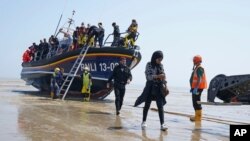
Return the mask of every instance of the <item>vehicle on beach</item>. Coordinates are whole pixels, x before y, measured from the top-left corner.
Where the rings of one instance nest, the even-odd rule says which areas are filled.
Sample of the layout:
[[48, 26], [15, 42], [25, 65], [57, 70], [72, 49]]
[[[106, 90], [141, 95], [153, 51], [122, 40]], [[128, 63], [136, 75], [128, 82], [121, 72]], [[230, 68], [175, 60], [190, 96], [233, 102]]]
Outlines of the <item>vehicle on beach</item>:
[[[59, 40], [58, 48], [55, 52], [51, 48], [51, 44], [49, 44], [51, 50], [47, 54], [44, 58], [41, 58], [37, 60], [28, 62], [23, 62], [22, 65], [21, 78], [29, 85], [33, 86], [41, 91], [50, 91], [50, 81], [56, 67], [59, 67], [64, 69], [63, 75], [65, 79], [68, 75], [72, 75], [71, 72], [72, 67], [76, 64], [76, 62], [80, 55], [84, 58], [78, 66], [79, 66], [75, 74], [75, 75], [71, 85], [70, 83], [69, 94], [73, 95], [80, 93], [81, 88], [82, 84], [82, 80], [75, 76], [83, 73], [83, 70], [86, 66], [90, 68], [90, 72], [92, 76], [92, 80], [93, 84], [91, 90], [91, 98], [96, 99], [104, 99], [113, 89], [112, 85], [108, 90], [106, 87], [106, 83], [114, 68], [119, 62], [120, 57], [125, 57], [127, 61], [127, 65], [132, 69], [137, 66], [141, 59], [141, 55], [139, 50], [139, 46], [131, 46], [125, 47], [119, 44], [111, 46], [111, 42], [108, 42], [108, 38], [112, 37], [112, 34], [107, 36], [107, 37], [102, 47], [90, 47], [87, 45], [82, 46], [73, 50], [69, 49], [72, 47], [72, 41], [65, 44], [65, 39]], [[62, 33], [72, 36], [72, 31], [73, 31], [70, 27], [73, 21], [71, 18], [67, 27], [63, 27], [55, 34], [55, 38]], [[140, 34], [137, 32], [136, 40]], [[64, 32], [61, 31], [64, 30]]]
[[[228, 76], [221, 74], [216, 76], [210, 81], [210, 82], [208, 90], [207, 101], [209, 102], [200, 102], [201, 104], [214, 105], [250, 105], [250, 75], [238, 75]], [[224, 102], [225, 103], [216, 102], [214, 101], [216, 97]]]

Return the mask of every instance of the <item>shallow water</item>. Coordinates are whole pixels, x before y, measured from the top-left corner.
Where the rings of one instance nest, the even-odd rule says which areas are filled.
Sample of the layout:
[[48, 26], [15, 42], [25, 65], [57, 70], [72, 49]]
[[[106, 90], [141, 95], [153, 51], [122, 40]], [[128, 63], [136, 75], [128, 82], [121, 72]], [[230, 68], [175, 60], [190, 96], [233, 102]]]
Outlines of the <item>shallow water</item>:
[[[149, 110], [147, 122], [148, 126], [146, 130], [141, 130], [140, 126], [142, 117], [142, 110], [143, 104], [136, 108], [131, 106], [142, 91], [142, 87], [130, 85], [127, 89], [124, 102], [120, 116], [115, 116], [114, 97], [113, 93], [102, 101], [81, 102], [78, 100], [67, 100], [65, 101], [48, 99], [48, 96], [42, 95], [34, 88], [30, 86], [26, 86], [22, 80], [0, 80], [0, 127], [0, 140], [22, 141], [31, 140], [65, 141], [72, 140], [76, 141], [89, 140], [107, 140], [111, 141], [124, 140], [128, 141], [147, 140], [173, 140], [184, 141], [188, 140], [192, 141], [199, 140], [229, 140], [229, 124], [250, 123], [250, 113], [249, 106], [203, 106], [204, 117], [201, 124], [197, 124], [190, 122], [188, 116], [194, 113], [191, 101], [191, 96], [186, 89], [180, 88], [170, 88], [170, 94], [167, 98], [168, 103], [164, 107], [166, 112], [165, 117], [165, 121], [169, 127], [168, 131], [160, 131], [160, 126], [158, 113], [152, 110]], [[206, 101], [205, 92], [201, 100]], [[150, 107], [155, 108], [156, 106], [154, 101]]]

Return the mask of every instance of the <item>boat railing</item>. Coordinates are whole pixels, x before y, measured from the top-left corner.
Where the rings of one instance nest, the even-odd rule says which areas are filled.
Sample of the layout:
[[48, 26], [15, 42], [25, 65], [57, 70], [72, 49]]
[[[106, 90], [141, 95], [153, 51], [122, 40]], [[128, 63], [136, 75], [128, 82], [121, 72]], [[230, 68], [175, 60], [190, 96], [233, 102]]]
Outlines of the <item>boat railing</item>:
[[48, 53], [46, 57], [47, 59], [52, 57], [55, 56], [62, 54], [66, 52], [70, 49], [71, 45], [71, 43], [67, 44], [61, 44], [57, 45], [56, 49], [52, 49], [54, 48], [50, 45], [49, 53]]
[[[104, 46], [119, 46], [120, 43], [118, 42], [123, 41], [124, 43], [124, 39], [126, 38], [126, 35], [122, 37], [121, 37], [118, 39], [113, 39], [113, 41], [109, 41], [110, 37], [115, 35], [112, 33], [110, 34], [106, 37], [106, 38], [104, 42]], [[140, 34], [138, 33], [140, 32], [136, 32], [135, 42], [137, 40]], [[129, 33], [127, 32], [124, 32], [120, 33], [120, 35], [123, 35]], [[132, 48], [131, 44], [129, 42], [129, 48]]]
[[48, 59], [54, 56], [61, 54], [60, 52], [62, 52], [60, 48], [62, 48], [58, 45], [57, 49], [54, 49], [50, 43], [49, 45], [49, 50], [46, 54], [46, 52], [44, 52], [44, 50], [39, 51], [35, 52], [34, 57], [34, 61], [40, 61], [38, 60]]
[[[71, 50], [71, 46], [73, 42], [73, 39], [71, 37], [71, 31], [67, 32], [69, 36], [65, 37], [64, 35], [63, 39], [60, 40], [58, 45], [52, 45], [49, 43], [48, 42], [49, 47], [49, 51], [45, 54], [44, 50], [39, 51], [34, 54], [34, 60], [32, 61], [37, 61], [45, 59], [48, 59], [55, 56], [62, 54]], [[104, 46], [109, 46], [113, 47], [124, 46], [124, 44], [120, 44], [119, 41], [125, 42], [124, 41], [128, 32], [122, 32], [124, 33], [120, 33], [120, 35], [124, 35], [122, 38], [121, 36], [119, 40], [118, 38], [118, 42], [113, 39], [112, 43], [111, 41], [108, 41], [112, 35], [113, 36], [115, 35], [112, 33], [107, 36], [104, 42]], [[135, 49], [139, 49], [139, 47], [137, 46], [132, 47], [130, 43], [128, 43], [128, 48], [131, 49], [131, 48]], [[137, 31], [135, 41], [137, 40], [140, 34]], [[61, 32], [62, 30], [58, 32], [56, 36], [60, 33], [64, 33], [65, 35], [65, 32]], [[73, 32], [73, 29], [72, 30]]]
[[49, 44], [49, 51], [46, 57], [46, 59], [48, 59], [52, 57], [53, 55], [54, 57], [55, 52], [51, 44]]

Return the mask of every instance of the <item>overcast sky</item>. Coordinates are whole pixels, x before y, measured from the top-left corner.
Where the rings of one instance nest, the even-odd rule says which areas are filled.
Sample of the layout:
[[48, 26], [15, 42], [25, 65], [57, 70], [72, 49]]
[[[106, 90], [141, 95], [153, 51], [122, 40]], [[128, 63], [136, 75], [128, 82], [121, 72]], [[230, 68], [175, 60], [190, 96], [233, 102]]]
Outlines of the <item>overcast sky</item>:
[[34, 42], [39, 43], [40, 39], [47, 38], [54, 33], [56, 27], [60, 16], [63, 12], [62, 26], [72, 14], [72, 10], [76, 11], [74, 18], [76, 27], [82, 22], [98, 25], [96, 24], [101, 21], [104, 26], [106, 35], [112, 32], [112, 22], [119, 24], [121, 31], [125, 31], [131, 22], [131, 18], [138, 21], [140, 36], [137, 43], [141, 48], [142, 60], [138, 66], [132, 72], [134, 77], [132, 84], [139, 84], [144, 85], [145, 81], [145, 77], [144, 73], [146, 63], [150, 60], [152, 53], [157, 50], [161, 50], [165, 53], [163, 62], [167, 77], [169, 86], [189, 87], [189, 79], [192, 69], [192, 57], [198, 54], [203, 57], [203, 64], [209, 81], [217, 74], [233, 75], [246, 74], [250, 74], [250, 65], [248, 64], [250, 59], [250, 0], [148, 0], [66, 0], [1, 0], [0, 5], [1, 30], [0, 37], [0, 45], [1, 49], [0, 56], [0, 63], [1, 69], [0, 78], [20, 78], [22, 55], [26, 48]]

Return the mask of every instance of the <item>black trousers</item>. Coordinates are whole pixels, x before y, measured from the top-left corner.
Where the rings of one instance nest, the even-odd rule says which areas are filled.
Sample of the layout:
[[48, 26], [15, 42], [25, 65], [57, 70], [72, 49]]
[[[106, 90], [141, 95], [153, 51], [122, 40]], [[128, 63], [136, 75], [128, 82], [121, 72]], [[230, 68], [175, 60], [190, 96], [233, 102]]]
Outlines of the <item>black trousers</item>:
[[124, 89], [122, 88], [116, 88], [115, 86], [114, 90], [115, 96], [115, 104], [117, 113], [119, 111], [120, 111], [123, 104], [123, 101], [125, 93], [125, 87]]
[[150, 92], [145, 102], [145, 105], [143, 109], [143, 121], [146, 121], [149, 108], [150, 108], [151, 103], [154, 97], [155, 100], [156, 98], [156, 105], [157, 103], [158, 112], [161, 126], [164, 122], [164, 114], [163, 105], [163, 101], [162, 99], [160, 89], [158, 93], [156, 96], [153, 96]]
[[98, 37], [98, 41], [100, 48], [103, 47], [103, 42], [104, 36], [102, 37]]
[[199, 101], [201, 101], [201, 94], [203, 90], [204, 89], [198, 89], [198, 94], [197, 95], [193, 94], [192, 93], [192, 98], [193, 106], [194, 110], [201, 110], [202, 109], [201, 104], [196, 103]]
[[112, 42], [111, 46], [118, 46], [119, 41], [120, 37], [121, 36], [114, 36], [113, 42]]

